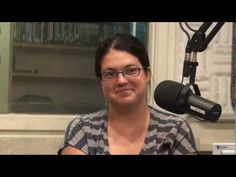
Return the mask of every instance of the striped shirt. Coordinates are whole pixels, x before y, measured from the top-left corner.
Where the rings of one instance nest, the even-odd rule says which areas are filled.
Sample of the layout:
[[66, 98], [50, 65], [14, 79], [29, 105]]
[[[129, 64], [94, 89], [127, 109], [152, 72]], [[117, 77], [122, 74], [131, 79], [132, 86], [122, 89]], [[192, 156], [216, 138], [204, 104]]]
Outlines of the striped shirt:
[[[196, 147], [193, 134], [191, 129], [187, 122], [181, 118], [162, 112], [150, 106], [150, 121], [147, 134], [145, 138], [145, 142], [139, 154], [141, 155], [156, 154], [161, 154], [165, 155], [170, 154], [190, 154], [198, 152]], [[104, 109], [94, 113], [80, 115], [72, 120], [69, 124], [66, 130], [64, 142], [57, 154], [61, 154], [61, 152], [67, 145], [72, 146], [81, 150], [86, 154], [91, 155], [109, 155], [109, 148], [107, 128], [108, 122], [108, 108]]]

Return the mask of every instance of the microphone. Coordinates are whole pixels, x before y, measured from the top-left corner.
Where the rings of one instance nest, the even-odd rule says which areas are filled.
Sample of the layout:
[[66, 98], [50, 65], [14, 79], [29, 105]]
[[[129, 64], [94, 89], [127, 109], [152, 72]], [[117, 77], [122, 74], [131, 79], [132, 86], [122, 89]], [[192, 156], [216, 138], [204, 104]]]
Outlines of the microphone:
[[157, 105], [166, 110], [177, 114], [184, 114], [186, 113], [195, 116], [199, 117], [202, 119], [207, 120], [212, 122], [216, 122], [219, 118], [221, 114], [222, 109], [220, 105], [216, 103], [201, 97], [195, 94], [191, 91], [187, 85], [185, 86], [179, 83], [174, 81], [166, 80], [167, 81], [162, 81], [156, 88], [154, 92], [154, 99]]

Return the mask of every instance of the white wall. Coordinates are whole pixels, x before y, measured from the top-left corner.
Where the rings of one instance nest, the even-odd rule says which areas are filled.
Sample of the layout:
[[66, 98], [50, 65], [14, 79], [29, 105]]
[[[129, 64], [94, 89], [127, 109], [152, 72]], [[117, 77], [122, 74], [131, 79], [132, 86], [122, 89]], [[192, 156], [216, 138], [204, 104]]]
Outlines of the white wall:
[[62, 143], [64, 135], [64, 131], [69, 122], [75, 115], [40, 115], [20, 114], [0, 114], [0, 154], [56, 154], [58, 149]]
[[[202, 97], [206, 98], [221, 104], [223, 110], [221, 118], [216, 123], [202, 122], [199, 121], [190, 117], [186, 117], [186, 119], [192, 128], [199, 147], [201, 151], [212, 151], [212, 143], [225, 142], [235, 142], [235, 130], [234, 117], [231, 105], [230, 96], [230, 85], [231, 63], [232, 32], [232, 23], [225, 23], [224, 25], [211, 42], [206, 50], [201, 53], [198, 53], [197, 57], [199, 64], [196, 75], [196, 83], [198, 84]], [[151, 88], [152, 94], [156, 86], [160, 82], [167, 79], [181, 82], [183, 63], [187, 38], [180, 28], [178, 23], [150, 23], [149, 52], [152, 65], [153, 77]], [[189, 23], [193, 28], [198, 29], [202, 23]], [[150, 104], [157, 107], [153, 99], [150, 99]], [[207, 30], [206, 35], [209, 33]]]

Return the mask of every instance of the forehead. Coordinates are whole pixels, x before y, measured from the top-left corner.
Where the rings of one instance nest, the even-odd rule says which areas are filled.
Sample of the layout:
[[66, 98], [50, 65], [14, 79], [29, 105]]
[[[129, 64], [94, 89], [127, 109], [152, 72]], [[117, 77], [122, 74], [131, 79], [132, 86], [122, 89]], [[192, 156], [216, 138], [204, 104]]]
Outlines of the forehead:
[[133, 55], [125, 51], [115, 50], [111, 50], [105, 55], [104, 56], [101, 61], [101, 69], [105, 69], [109, 68], [114, 69], [121, 69], [129, 65], [141, 66], [141, 64], [136, 56]]

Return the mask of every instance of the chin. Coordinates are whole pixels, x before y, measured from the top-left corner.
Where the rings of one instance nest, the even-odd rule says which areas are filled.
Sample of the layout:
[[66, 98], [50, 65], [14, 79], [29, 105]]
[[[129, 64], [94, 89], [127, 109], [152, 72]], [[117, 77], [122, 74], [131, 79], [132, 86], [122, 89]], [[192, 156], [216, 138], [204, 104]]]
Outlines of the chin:
[[119, 105], [125, 106], [126, 104], [126, 106], [133, 105], [135, 104], [135, 100], [131, 99], [121, 98], [120, 99], [116, 99], [114, 102], [114, 104]]

